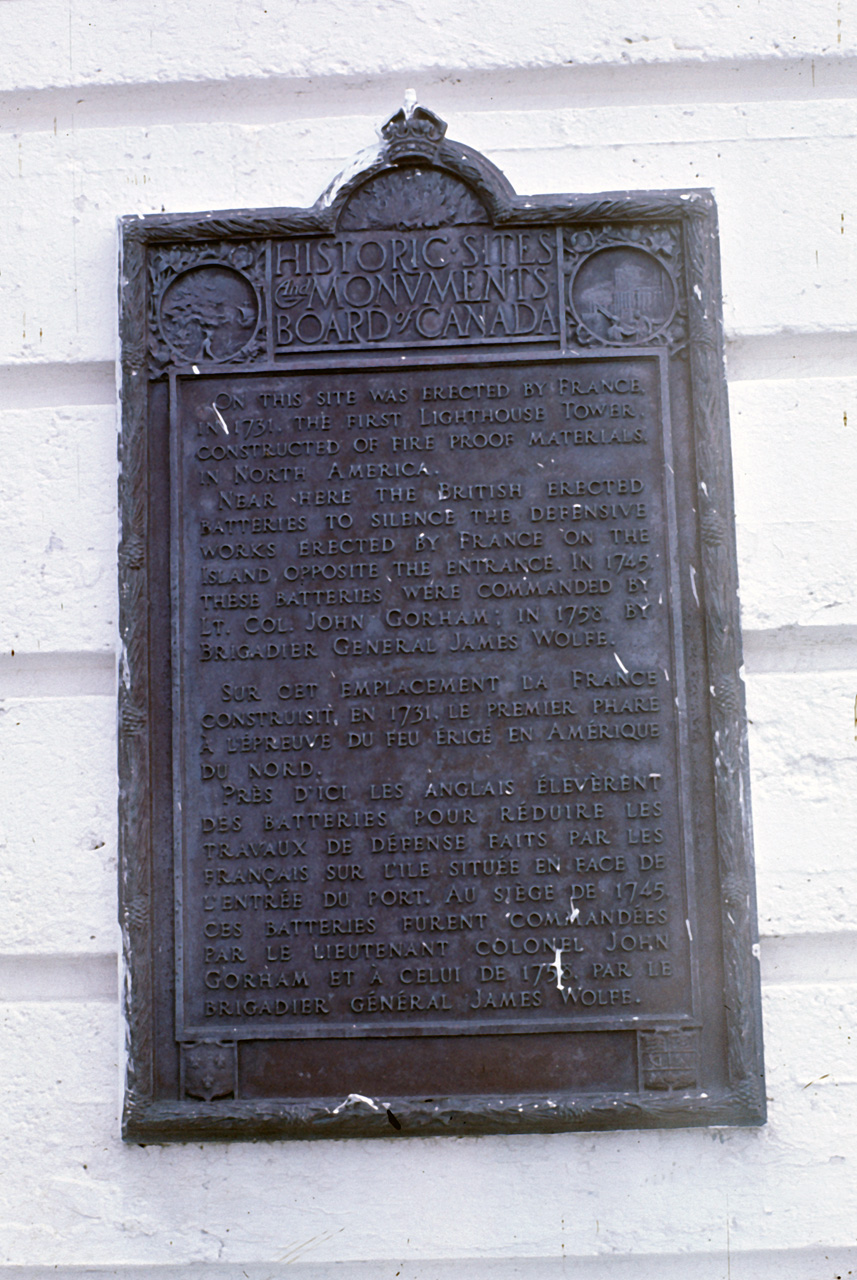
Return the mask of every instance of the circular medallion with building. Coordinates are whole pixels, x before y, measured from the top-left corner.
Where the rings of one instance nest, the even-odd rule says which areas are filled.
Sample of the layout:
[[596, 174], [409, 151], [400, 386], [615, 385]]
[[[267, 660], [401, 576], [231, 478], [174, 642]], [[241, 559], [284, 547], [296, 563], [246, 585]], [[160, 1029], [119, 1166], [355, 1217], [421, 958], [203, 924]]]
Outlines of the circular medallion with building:
[[665, 331], [675, 314], [677, 295], [671, 275], [655, 255], [637, 246], [612, 246], [592, 252], [580, 262], [569, 284], [569, 301], [581, 329], [593, 339], [606, 344], [621, 346], [644, 345]]
[[186, 362], [209, 360], [221, 362], [237, 355], [250, 343], [255, 334], [260, 314], [260, 304], [255, 288], [245, 275], [230, 267], [213, 264], [194, 267], [176, 276], [164, 290], [159, 307], [160, 327], [164, 338], [175, 353]]

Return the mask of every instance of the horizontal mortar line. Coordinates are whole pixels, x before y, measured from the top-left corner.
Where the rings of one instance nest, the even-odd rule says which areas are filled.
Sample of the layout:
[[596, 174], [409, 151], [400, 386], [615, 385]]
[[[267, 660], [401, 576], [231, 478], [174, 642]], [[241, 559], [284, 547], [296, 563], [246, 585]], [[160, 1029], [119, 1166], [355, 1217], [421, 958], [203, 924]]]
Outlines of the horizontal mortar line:
[[839, 932], [768, 936], [761, 938], [761, 977], [763, 985], [795, 985], [857, 982], [857, 930]]
[[583, 128], [577, 138], [568, 134], [557, 138], [528, 141], [510, 141], [491, 146], [490, 151], [494, 158], [505, 155], [526, 156], [534, 153], [543, 154], [562, 152], [591, 153], [600, 149], [615, 152], [656, 148], [660, 150], [693, 147], [698, 149], [710, 146], [722, 147], [731, 144], [767, 146], [774, 143], [833, 142], [851, 141], [857, 134], [857, 127], [849, 119], [848, 126], [838, 131], [829, 126], [814, 130], [781, 132], [779, 121], [770, 132], [760, 131], [752, 135], [736, 127], [734, 132], [723, 129], [701, 136], [693, 132], [683, 133], [677, 129], [673, 130], [674, 136], [630, 136], [627, 120], [622, 136], [593, 139]]
[[745, 669], [748, 674], [783, 673], [814, 671], [857, 670], [857, 626], [847, 625], [824, 626], [808, 625], [755, 630], [748, 629], [743, 632], [743, 652]]
[[728, 1275], [731, 1280], [809, 1280], [848, 1276], [851, 1269], [857, 1269], [857, 1248], [850, 1246], [811, 1245], [769, 1249], [732, 1248], [673, 1252], [577, 1253], [573, 1247], [550, 1253], [512, 1253], [507, 1248], [502, 1255], [483, 1250], [477, 1256], [441, 1257], [416, 1256], [409, 1248], [406, 1263], [400, 1257], [352, 1258], [318, 1261], [311, 1256], [298, 1256], [303, 1246], [297, 1246], [292, 1255], [280, 1245], [272, 1262], [242, 1261], [238, 1256], [231, 1262], [117, 1263], [45, 1265], [0, 1265], [1, 1280], [236, 1280], [276, 1280], [287, 1275], [294, 1280], [392, 1280], [403, 1275], [408, 1280], [505, 1280], [625, 1280], [655, 1276], [663, 1280], [720, 1280]]
[[0, 409], [29, 409], [81, 405], [89, 406], [115, 404], [117, 399], [115, 364], [109, 361], [57, 362], [0, 363]]
[[[730, 382], [853, 377], [857, 368], [857, 329], [789, 329], [763, 333], [732, 331], [726, 335], [727, 378]], [[0, 363], [0, 411], [69, 406], [115, 404], [117, 399], [115, 367], [110, 360], [86, 361], [28, 361]]]
[[[112, 650], [49, 651], [0, 653], [0, 701], [11, 698], [34, 699], [57, 697], [115, 696], [117, 687], [117, 659]], [[857, 626], [787, 626], [765, 630], [746, 630], [743, 634], [744, 663], [747, 674], [782, 673], [834, 670], [857, 670]]]
[[113, 650], [100, 651], [71, 651], [8, 653], [0, 654], [0, 700], [11, 698], [26, 698], [75, 697], [104, 695], [115, 697], [117, 686], [116, 670], [117, 660]]
[[118, 1001], [118, 959], [115, 953], [86, 954], [78, 953], [61, 953], [52, 955], [36, 954], [0, 955], [0, 1002], [91, 1001]]
[[[0, 954], [0, 1003], [35, 1003], [59, 1001], [89, 1002], [118, 1000], [117, 955], [112, 953], [65, 953], [61, 954]], [[806, 985], [857, 983], [857, 931], [827, 934], [798, 934], [791, 936], [763, 937], [761, 941], [761, 975], [763, 986]]]
[[768, 1249], [715, 1248], [675, 1252], [579, 1253], [573, 1247], [550, 1253], [513, 1253], [507, 1248], [502, 1255], [480, 1250], [478, 1256], [442, 1257], [418, 1256], [409, 1248], [406, 1262], [399, 1257], [353, 1258], [319, 1261], [311, 1256], [298, 1256], [304, 1249], [299, 1244], [291, 1254], [279, 1245], [272, 1262], [242, 1261], [239, 1255], [231, 1262], [120, 1263], [44, 1265], [0, 1265], [2, 1280], [236, 1280], [276, 1280], [287, 1275], [294, 1280], [392, 1280], [403, 1275], [408, 1280], [505, 1280], [625, 1280], [656, 1276], [661, 1280], [738, 1280], [823, 1280], [849, 1276], [857, 1266], [857, 1248], [850, 1246], [813, 1245]]
[[851, 377], [857, 373], [857, 329], [832, 328], [827, 330], [786, 328], [775, 332], [759, 333], [734, 331], [727, 334], [725, 343], [727, 376], [729, 382]]
[[392, 73], [281, 75], [157, 82], [90, 84], [0, 91], [0, 126], [13, 133], [160, 124], [205, 123], [266, 124], [346, 115], [377, 118], [379, 123], [401, 105], [405, 88], [414, 85], [419, 100], [443, 115], [482, 111], [508, 111], [761, 101], [850, 99], [855, 96], [855, 58], [831, 55], [815, 57], [622, 62], [514, 68], [413, 67]]

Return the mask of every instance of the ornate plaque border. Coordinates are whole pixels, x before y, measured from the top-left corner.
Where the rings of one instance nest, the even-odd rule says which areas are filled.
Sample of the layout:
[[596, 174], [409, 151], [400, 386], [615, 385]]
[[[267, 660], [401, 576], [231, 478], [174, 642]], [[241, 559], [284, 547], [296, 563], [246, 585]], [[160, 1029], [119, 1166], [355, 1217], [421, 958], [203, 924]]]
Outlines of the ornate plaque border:
[[[121, 220], [120, 303], [122, 425], [119, 445], [121, 533], [119, 552], [121, 653], [119, 707], [120, 916], [125, 970], [126, 1069], [123, 1137], [136, 1141], [502, 1133], [764, 1123], [765, 1105], [746, 738], [726, 390], [724, 378], [716, 211], [711, 193], [699, 190], [518, 197], [500, 172], [476, 151], [445, 139], [445, 125], [431, 112], [419, 107], [399, 111], [383, 126], [382, 140], [357, 168], [337, 179], [312, 208], [133, 217]], [[163, 784], [153, 726], [170, 677], [151, 662], [150, 576], [164, 571], [154, 563], [149, 511], [163, 459], [153, 457], [148, 429], [150, 407], [166, 394], [165, 373], [174, 355], [156, 331], [162, 294], [183, 272], [211, 264], [245, 276], [258, 299], [265, 268], [258, 246], [267, 237], [333, 233], [348, 198], [371, 178], [414, 165], [429, 166], [464, 183], [481, 201], [496, 228], [556, 227], [563, 304], [558, 349], [585, 354], [599, 348], [597, 335], [580, 335], [569, 294], [574, 271], [587, 253], [616, 245], [636, 246], [663, 263], [679, 247], [684, 278], [677, 307], [655, 340], [688, 362], [697, 485], [699, 594], [704, 603], [709, 725], [713, 742], [714, 843], [721, 918], [727, 1085], [717, 1091], [698, 1087], [699, 1038], [696, 1030], [669, 1026], [638, 1033], [639, 1086], [636, 1092], [397, 1097], [382, 1101], [357, 1095], [296, 1100], [241, 1099], [235, 1044], [202, 1041], [183, 1047], [178, 1095], [166, 1101], [156, 1062], [154, 1014], [157, 982], [155, 884], [166, 854], [153, 817], [153, 794]], [[218, 353], [204, 339], [199, 362], [211, 369], [274, 358], [270, 321], [263, 309], [248, 321], [247, 343], [236, 337]], [[680, 228], [680, 246], [669, 243], [663, 224]]]

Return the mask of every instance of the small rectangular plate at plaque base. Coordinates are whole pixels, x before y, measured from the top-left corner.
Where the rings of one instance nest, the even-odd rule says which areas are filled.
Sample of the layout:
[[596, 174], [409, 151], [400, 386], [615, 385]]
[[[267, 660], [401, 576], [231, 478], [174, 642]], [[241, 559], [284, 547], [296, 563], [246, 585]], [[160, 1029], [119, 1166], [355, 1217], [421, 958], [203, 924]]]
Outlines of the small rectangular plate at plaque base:
[[122, 360], [120, 805], [122, 914], [127, 975], [128, 1063], [124, 1133], [129, 1139], [361, 1136], [762, 1123], [764, 1103], [744, 715], [714, 205], [706, 191], [519, 198], [485, 158], [446, 139], [443, 121], [420, 106], [394, 115], [366, 168], [333, 185], [315, 207], [122, 220]]

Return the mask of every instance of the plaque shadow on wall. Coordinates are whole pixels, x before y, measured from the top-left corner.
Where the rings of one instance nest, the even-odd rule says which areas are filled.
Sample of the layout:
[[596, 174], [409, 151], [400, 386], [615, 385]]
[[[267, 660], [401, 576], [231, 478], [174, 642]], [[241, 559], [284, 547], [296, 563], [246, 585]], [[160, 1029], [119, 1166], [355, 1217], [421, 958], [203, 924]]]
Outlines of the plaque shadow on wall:
[[519, 197], [487, 159], [445, 137], [446, 124], [427, 108], [407, 106], [384, 124], [379, 144], [310, 208], [124, 218], [121, 223], [121, 531], [120, 830], [127, 1050], [124, 1135], [131, 1140], [456, 1134], [763, 1123], [765, 1114], [749, 799], [715, 205], [699, 190]]

